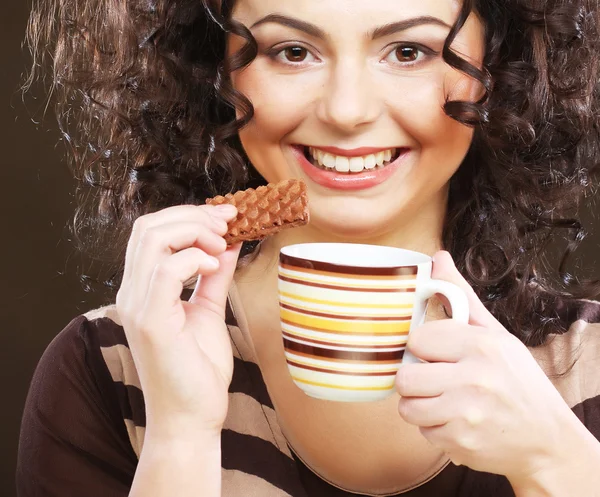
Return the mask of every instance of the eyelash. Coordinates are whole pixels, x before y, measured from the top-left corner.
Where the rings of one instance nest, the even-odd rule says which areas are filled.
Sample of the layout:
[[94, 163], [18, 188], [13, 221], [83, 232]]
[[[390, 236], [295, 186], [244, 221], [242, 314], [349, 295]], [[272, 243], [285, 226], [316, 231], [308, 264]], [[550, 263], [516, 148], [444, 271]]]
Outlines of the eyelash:
[[[418, 43], [395, 43], [383, 59], [384, 61], [397, 50], [400, 48], [408, 48], [416, 50], [419, 52], [419, 57], [417, 60], [410, 62], [402, 62], [394, 63], [405, 67], [417, 65], [423, 63], [423, 58], [427, 59], [439, 55], [439, 52]], [[319, 60], [318, 57], [314, 56], [311, 50], [303, 45], [298, 43], [283, 46], [273, 47], [265, 52], [268, 57], [273, 60], [292, 67], [303, 67], [311, 63], [302, 62], [296, 63], [284, 60], [281, 56], [287, 49], [294, 48], [300, 48], [304, 50], [317, 60]]]

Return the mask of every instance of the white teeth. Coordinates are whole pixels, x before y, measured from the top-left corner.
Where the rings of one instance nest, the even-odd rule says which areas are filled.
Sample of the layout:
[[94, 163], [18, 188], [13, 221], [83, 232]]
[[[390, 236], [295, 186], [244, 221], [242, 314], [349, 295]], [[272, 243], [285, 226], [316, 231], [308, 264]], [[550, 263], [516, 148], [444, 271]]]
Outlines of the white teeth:
[[325, 167], [330, 168], [335, 168], [336, 160], [334, 156], [330, 154], [324, 152], [323, 157], [323, 161], [322, 163]]
[[340, 172], [360, 172], [366, 169], [372, 169], [378, 166], [385, 166], [396, 154], [396, 149], [390, 149], [373, 154], [360, 157], [355, 157], [337, 156], [309, 146], [309, 152], [316, 164], [329, 169], [334, 169]]
[[336, 156], [335, 159], [335, 169], [339, 172], [349, 172], [350, 170], [349, 159], [346, 157]]
[[351, 172], [359, 172], [363, 170], [364, 168], [365, 162], [363, 158], [361, 157], [351, 157], [349, 161], [349, 167]]
[[377, 165], [377, 161], [375, 155], [373, 154], [369, 154], [364, 160], [364, 165], [365, 169], [372, 169]]

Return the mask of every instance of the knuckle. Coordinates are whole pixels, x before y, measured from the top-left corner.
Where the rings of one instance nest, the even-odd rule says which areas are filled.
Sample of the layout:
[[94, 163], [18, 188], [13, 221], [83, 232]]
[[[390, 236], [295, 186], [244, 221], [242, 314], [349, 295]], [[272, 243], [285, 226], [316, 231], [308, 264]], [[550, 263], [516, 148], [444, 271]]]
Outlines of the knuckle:
[[407, 343], [407, 348], [412, 352], [417, 353], [421, 352], [422, 347], [423, 337], [422, 336], [424, 332], [423, 327], [420, 327], [410, 332]]
[[134, 220], [132, 231], [134, 233], [140, 233], [144, 232], [147, 228], [150, 215], [146, 215], [138, 217], [135, 221]]
[[396, 376], [396, 388], [399, 395], [403, 396], [408, 394], [410, 385], [411, 384], [410, 379], [410, 367], [406, 366], [401, 366]]
[[474, 376], [472, 380], [472, 385], [478, 394], [488, 394], [494, 391], [496, 386], [496, 382], [492, 374], [483, 372]]
[[478, 334], [474, 344], [476, 352], [480, 355], [484, 357], [494, 357], [498, 354], [500, 347], [498, 337], [484, 332], [482, 329], [482, 333]]
[[481, 444], [479, 438], [471, 434], [462, 434], [457, 437], [456, 442], [457, 447], [462, 450], [460, 451], [471, 453], [477, 452], [481, 449]]
[[141, 233], [140, 244], [144, 246], [156, 246], [161, 242], [161, 238], [156, 229], [149, 228]]
[[116, 294], [115, 301], [116, 306], [119, 311], [125, 309], [125, 303], [127, 300], [127, 296], [126, 289], [125, 291], [123, 284], [119, 289]]
[[152, 328], [145, 314], [139, 311], [133, 318], [133, 325], [135, 329], [138, 333], [141, 333], [146, 335], [150, 334]]
[[177, 277], [177, 273], [172, 263], [171, 265], [167, 260], [156, 265], [155, 272], [156, 278], [163, 280], [168, 279], [172, 279]]
[[398, 404], [398, 411], [401, 417], [406, 420], [410, 417], [411, 410], [409, 401], [405, 399], [400, 399], [399, 403]]
[[482, 409], [476, 406], [468, 406], [465, 410], [463, 414], [463, 418], [467, 425], [471, 427], [476, 427], [480, 425], [485, 421], [485, 417], [484, 413]]

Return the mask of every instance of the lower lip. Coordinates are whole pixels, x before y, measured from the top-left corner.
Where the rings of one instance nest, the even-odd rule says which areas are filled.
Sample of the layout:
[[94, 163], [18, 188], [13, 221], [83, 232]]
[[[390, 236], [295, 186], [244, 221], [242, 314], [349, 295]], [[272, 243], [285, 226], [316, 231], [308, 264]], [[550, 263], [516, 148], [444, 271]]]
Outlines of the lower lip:
[[379, 167], [358, 173], [342, 173], [335, 170], [325, 170], [313, 165], [304, 155], [304, 147], [292, 146], [293, 152], [307, 176], [316, 183], [325, 187], [338, 190], [361, 190], [370, 188], [382, 183], [392, 176], [404, 161], [409, 151], [405, 149], [395, 161], [383, 167]]

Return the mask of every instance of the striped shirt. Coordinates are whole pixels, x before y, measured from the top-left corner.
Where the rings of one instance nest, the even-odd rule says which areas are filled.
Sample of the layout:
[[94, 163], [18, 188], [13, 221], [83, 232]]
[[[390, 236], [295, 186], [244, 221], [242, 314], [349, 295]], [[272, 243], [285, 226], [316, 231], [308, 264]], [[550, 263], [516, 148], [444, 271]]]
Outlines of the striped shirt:
[[[128, 344], [114, 305], [74, 318], [48, 347], [35, 372], [25, 408], [22, 426], [17, 474], [18, 496], [73, 497], [124, 497], [128, 495], [143, 445], [146, 421], [143, 393]], [[222, 497], [348, 497], [357, 495], [336, 488], [308, 469], [290, 449], [278, 423], [274, 408], [253, 352], [229, 306], [227, 320], [234, 356], [234, 374], [229, 390], [229, 411], [222, 434]], [[544, 345], [530, 350], [568, 404], [596, 438], [600, 439], [600, 323], [600, 306], [597, 302], [585, 301], [570, 317], [573, 324], [565, 335], [551, 335]], [[408, 497], [477, 497], [481, 496], [508, 497], [514, 494], [506, 478], [449, 464], [436, 476], [401, 494]]]

